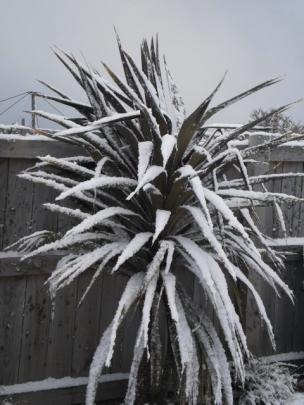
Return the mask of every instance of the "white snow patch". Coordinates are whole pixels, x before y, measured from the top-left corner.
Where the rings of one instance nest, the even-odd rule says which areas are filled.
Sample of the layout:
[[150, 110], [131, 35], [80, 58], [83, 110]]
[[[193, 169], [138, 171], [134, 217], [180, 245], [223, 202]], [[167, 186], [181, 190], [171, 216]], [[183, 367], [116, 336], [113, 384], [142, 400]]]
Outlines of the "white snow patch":
[[261, 358], [263, 361], [271, 363], [272, 362], [288, 362], [298, 360], [303, 360], [304, 358], [304, 351], [301, 351], [297, 352], [292, 352], [276, 354], [277, 355], [266, 356]]
[[[0, 396], [6, 396], [34, 392], [60, 389], [80, 386], [87, 385], [88, 381], [88, 377], [77, 377], [75, 378], [68, 376], [58, 379], [50, 377], [46, 379], [38, 381], [31, 381], [19, 384], [0, 386]], [[126, 373], [115, 373], [111, 374], [105, 374], [99, 378], [99, 383], [102, 383], [127, 380], [129, 375]]]
[[166, 210], [157, 209], [156, 211], [155, 228], [155, 232], [153, 238], [152, 243], [154, 243], [162, 231], [163, 231], [167, 224], [169, 220], [171, 213], [170, 211]]
[[150, 166], [142, 177], [138, 184], [136, 188], [126, 199], [129, 200], [146, 184], [149, 183], [159, 176], [160, 174], [164, 172], [164, 168], [156, 165], [151, 165], [153, 166]]
[[162, 137], [161, 151], [163, 159], [163, 167], [165, 167], [175, 147], [176, 143], [176, 137], [172, 135], [167, 134]]
[[153, 147], [153, 143], [149, 141], [145, 141], [147, 142], [139, 142], [138, 145], [138, 181], [142, 178], [146, 171], [150, 162], [151, 154], [152, 156]]
[[295, 393], [288, 401], [286, 404], [287, 405], [304, 405], [304, 393]]
[[126, 248], [119, 257], [115, 266], [112, 271], [115, 271], [125, 262], [130, 258], [136, 254], [147, 242], [152, 236], [152, 233], [148, 232], [143, 232], [136, 235], [135, 236], [129, 243]]

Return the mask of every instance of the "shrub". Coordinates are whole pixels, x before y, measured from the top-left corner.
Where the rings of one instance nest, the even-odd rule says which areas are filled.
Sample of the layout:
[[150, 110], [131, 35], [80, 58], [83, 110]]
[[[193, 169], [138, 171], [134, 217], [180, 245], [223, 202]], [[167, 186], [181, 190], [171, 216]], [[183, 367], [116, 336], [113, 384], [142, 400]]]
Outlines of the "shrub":
[[238, 402], [239, 405], [285, 405], [294, 392], [294, 389], [296, 385], [296, 377], [290, 370], [290, 366], [286, 364], [278, 362], [269, 363], [263, 360], [251, 359], [251, 361], [247, 363], [245, 369], [246, 375], [244, 387], [240, 387], [241, 393]]

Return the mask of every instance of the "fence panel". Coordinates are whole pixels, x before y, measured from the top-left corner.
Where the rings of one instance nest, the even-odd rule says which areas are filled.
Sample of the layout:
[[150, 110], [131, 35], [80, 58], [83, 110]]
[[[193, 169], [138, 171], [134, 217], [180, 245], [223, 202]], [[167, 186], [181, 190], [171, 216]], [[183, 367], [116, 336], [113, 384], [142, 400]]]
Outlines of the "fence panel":
[[[304, 273], [303, 264], [303, 246], [285, 246], [284, 250], [288, 249], [293, 255], [286, 258], [286, 271], [280, 275], [294, 292], [295, 296], [295, 304], [294, 306], [286, 296], [277, 297], [272, 289], [257, 277], [251, 276], [260, 293], [273, 326], [277, 345], [277, 353], [304, 351], [304, 324], [300, 317], [303, 312], [304, 293], [303, 288]], [[302, 203], [283, 204], [283, 213], [286, 224], [286, 231], [288, 239], [284, 240], [284, 235], [275, 216], [273, 207], [263, 207], [257, 209], [259, 228], [267, 235], [281, 239], [281, 244], [301, 243], [301, 240], [292, 242], [289, 237], [304, 237], [304, 208]], [[304, 144], [291, 142], [286, 145], [278, 147], [273, 151], [264, 153], [259, 158], [268, 164], [254, 164], [251, 169], [251, 175], [260, 175], [266, 173], [304, 173]], [[260, 321], [257, 317], [252, 297], [248, 295], [247, 308], [247, 319], [246, 324], [249, 343], [253, 352], [259, 355], [266, 355], [273, 354], [273, 350], [269, 341], [265, 328], [261, 328]], [[272, 181], [267, 184], [267, 189], [272, 192], [280, 192], [304, 198], [304, 178], [293, 178], [281, 179]], [[253, 146], [269, 140], [269, 136], [254, 134], [249, 138], [249, 144]], [[302, 244], [304, 245], [304, 238]]]
[[[51, 316], [51, 304], [44, 283], [58, 260], [58, 255], [47, 255], [34, 258], [27, 262], [20, 263], [18, 257], [0, 254], [0, 365], [0, 384], [7, 385], [52, 377], [60, 378], [69, 375], [74, 377], [87, 376], [91, 359], [102, 332], [110, 321], [125, 283], [126, 278], [115, 279], [108, 275], [101, 277], [80, 308], [77, 304], [87, 284], [90, 273], [84, 274], [71, 286], [57, 295], [56, 302], [56, 309], [53, 320]], [[15, 176], [22, 170], [33, 165], [37, 155], [74, 156], [81, 153], [78, 148], [62, 145], [56, 142], [32, 136], [32, 140], [17, 139], [13, 142], [6, 137], [0, 137], [0, 250], [8, 244], [27, 234], [47, 228], [55, 231], [64, 230], [72, 224], [70, 217], [64, 218], [41, 208], [41, 204], [54, 198], [55, 192], [43, 186], [30, 183]], [[292, 306], [285, 297], [281, 301], [259, 280], [254, 280], [258, 286], [277, 335], [278, 352], [304, 351], [304, 325], [302, 318], [304, 305], [302, 249], [297, 248], [292, 259], [288, 260], [285, 281], [295, 290], [296, 306]], [[268, 165], [254, 165], [251, 172], [256, 175], [269, 170], [276, 172], [303, 172], [304, 158], [303, 148], [291, 146], [277, 147], [274, 152], [267, 153], [262, 157], [268, 161]], [[110, 372], [126, 372], [130, 363], [135, 332], [140, 317], [135, 310], [118, 336], [116, 353]], [[256, 316], [255, 308], [252, 298], [248, 295], [246, 324], [249, 342], [254, 354], [271, 354], [272, 350], [265, 332]], [[304, 209], [300, 203], [284, 207], [288, 235], [304, 236]], [[304, 197], [304, 183], [302, 177], [292, 180], [276, 180], [268, 185], [270, 191], [280, 191]], [[257, 210], [260, 221], [260, 225], [267, 234], [277, 237], [283, 236], [274, 217], [272, 208], [266, 207]], [[249, 142], [253, 145], [261, 141], [260, 135], [252, 135]], [[69, 403], [66, 398], [66, 391], [63, 395], [66, 404], [73, 403], [72, 394], [75, 390], [71, 389]], [[194, 285], [194, 296], [198, 298], [198, 290]], [[113, 390], [122, 391], [117, 385]]]

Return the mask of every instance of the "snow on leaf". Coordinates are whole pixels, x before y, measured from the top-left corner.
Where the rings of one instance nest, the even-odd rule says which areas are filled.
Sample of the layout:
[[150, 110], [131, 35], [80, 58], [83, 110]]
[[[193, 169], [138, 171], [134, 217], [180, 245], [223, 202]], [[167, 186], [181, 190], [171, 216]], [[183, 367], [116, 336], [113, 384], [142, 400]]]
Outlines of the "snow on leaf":
[[57, 290], [69, 284], [77, 277], [94, 264], [105, 257], [105, 256], [114, 249], [118, 255], [126, 246], [126, 242], [113, 242], [104, 245], [94, 250], [76, 257], [73, 261], [69, 263], [68, 267], [58, 268], [51, 276], [48, 280], [48, 282], [53, 290]]
[[150, 141], [147, 141], [143, 142], [139, 142], [138, 145], [138, 181], [140, 181], [145, 173], [149, 165], [153, 150], [153, 143]]
[[105, 365], [106, 360], [110, 346], [111, 342], [111, 337], [113, 325], [113, 320], [105, 331], [99, 343], [90, 366], [89, 377], [86, 393], [86, 397], [85, 404], [88, 405], [94, 405], [95, 401], [96, 393], [98, 385], [98, 380], [100, 376]]
[[[210, 259], [210, 255], [205, 252], [194, 242], [191, 239], [179, 236], [175, 238], [183, 248], [188, 256], [187, 260], [190, 265], [189, 269], [195, 274], [214, 306], [216, 315], [217, 315], [223, 331], [237, 371], [240, 377], [243, 378], [244, 368], [243, 364], [242, 351], [235, 333], [237, 331], [246, 351], [247, 347], [243, 332], [237, 316], [228, 294], [227, 284], [218, 265], [215, 261]], [[193, 259], [195, 264], [193, 264], [189, 258]]]
[[58, 136], [69, 136], [73, 135], [73, 136], [88, 132], [93, 131], [100, 128], [105, 125], [115, 122], [127, 119], [138, 118], [140, 115], [140, 111], [134, 111], [128, 113], [116, 114], [112, 116], [102, 118], [98, 120], [92, 122], [87, 125], [83, 126], [77, 125], [77, 127], [67, 129], [67, 130], [60, 131], [55, 134]]
[[101, 223], [108, 218], [116, 215], [123, 216], [134, 216], [138, 215], [138, 214], [127, 209], [119, 207], [110, 207], [99, 211], [96, 214], [92, 215], [85, 219], [78, 225], [72, 228], [67, 232], [66, 236], [73, 234], [81, 233], [92, 228], [93, 227]]
[[214, 192], [213, 191], [206, 188], [204, 188], [204, 193], [207, 200], [222, 214], [224, 218], [228, 221], [229, 225], [239, 232], [248, 242], [249, 238], [249, 237], [247, 233], [242, 225], [238, 220], [222, 198]]
[[148, 335], [150, 319], [150, 314], [152, 306], [152, 304], [156, 290], [158, 278], [159, 275], [157, 271], [153, 277], [149, 282], [149, 283], [146, 288], [144, 302], [142, 312], [142, 323], [143, 331], [144, 343], [144, 347], [147, 347], [148, 341]]
[[181, 358], [182, 370], [187, 366], [190, 366], [191, 362], [193, 348], [192, 341], [192, 334], [188, 322], [187, 322], [183, 306], [177, 294], [176, 295], [175, 300], [178, 314], [179, 314], [177, 326], [177, 333], [180, 352]]
[[[27, 173], [23, 173], [18, 175], [20, 178], [32, 181], [32, 182], [45, 185], [54, 189], [58, 191], [63, 192], [69, 189], [68, 187], [63, 184], [51, 179], [46, 179], [42, 177], [37, 177], [33, 175], [31, 175]], [[104, 204], [99, 201], [94, 201], [94, 199], [83, 194], [77, 192], [75, 195], [76, 198], [80, 200], [92, 203], [94, 203], [98, 206], [104, 208]]]
[[208, 223], [202, 212], [199, 208], [190, 206], [184, 206], [191, 214], [199, 226], [204, 236], [209, 242], [213, 249], [218, 254], [219, 260], [221, 260], [229, 272], [234, 281], [236, 278], [234, 267], [228, 258], [222, 247], [222, 245], [217, 239], [215, 235], [210, 228]]
[[164, 283], [165, 288], [169, 306], [171, 314], [171, 318], [176, 322], [178, 322], [179, 316], [178, 317], [178, 312], [175, 300], [176, 289], [176, 279], [174, 275], [170, 273], [168, 273], [162, 272], [162, 276]]
[[236, 270], [237, 278], [245, 284], [251, 292], [255, 300], [260, 315], [264, 321], [267, 327], [267, 330], [273, 347], [275, 350], [275, 342], [272, 325], [269, 319], [265, 308], [262, 300], [260, 296], [253, 285], [249, 280], [241, 271], [241, 270], [236, 267]]
[[204, 213], [207, 219], [209, 225], [211, 229], [213, 229], [213, 225], [209, 211], [208, 207], [207, 206], [205, 195], [204, 188], [198, 176], [195, 176], [196, 172], [190, 165], [187, 165], [182, 168], [184, 170], [180, 170], [182, 177], [187, 176], [192, 176], [189, 180], [190, 183], [192, 188], [202, 207]]
[[86, 288], [86, 289], [79, 301], [78, 306], [80, 306], [86, 297], [95, 282], [106, 266], [110, 260], [116, 256], [121, 253], [122, 249], [121, 245], [116, 246], [118, 247], [112, 247], [108, 254], [104, 257], [102, 261], [98, 266], [98, 267], [90, 281], [90, 282]]
[[119, 257], [115, 266], [112, 271], [115, 271], [124, 263], [130, 258], [136, 254], [148, 241], [152, 236], [152, 233], [148, 232], [141, 232], [143, 233], [136, 234], [134, 238], [130, 241], [126, 248], [123, 252]]
[[101, 170], [102, 172], [103, 167], [109, 160], [110, 159], [106, 156], [101, 159], [100, 160], [97, 164], [95, 170], [94, 178], [95, 177], [99, 177], [101, 174]]
[[128, 386], [126, 394], [124, 401], [125, 404], [132, 405], [134, 404], [136, 396], [136, 391], [138, 380], [138, 374], [145, 347], [144, 346], [144, 341], [143, 330], [142, 326], [140, 326], [134, 348], [134, 352], [130, 372], [128, 382]]
[[172, 241], [165, 241], [167, 245], [167, 253], [166, 262], [165, 271], [164, 269], [165, 274], [169, 273], [172, 264], [175, 247], [175, 243]]
[[284, 237], [287, 238], [287, 232], [285, 223], [284, 218], [283, 212], [279, 204], [275, 201], [274, 202], [274, 206], [276, 215], [278, 219], [278, 221], [280, 225]]
[[147, 183], [143, 188], [144, 191], [155, 195], [162, 196], [162, 194], [160, 190], [155, 186], [151, 183]]
[[176, 85], [173, 79], [170, 71], [165, 60], [164, 59], [164, 63], [166, 74], [172, 105], [174, 109], [175, 117], [175, 128], [176, 132], [178, 132], [186, 116], [185, 106], [182, 98], [179, 93]]
[[118, 327], [123, 317], [128, 309], [137, 298], [142, 290], [144, 277], [144, 273], [140, 272], [135, 274], [129, 279], [127, 284], [121, 297], [115, 315], [113, 319], [113, 326], [111, 332], [110, 343], [106, 360], [105, 364], [108, 368], [110, 366], [114, 348], [116, 337]]
[[64, 249], [73, 245], [81, 243], [88, 241], [107, 239], [109, 238], [109, 235], [105, 235], [97, 233], [84, 233], [79, 235], [72, 235], [69, 237], [63, 238], [50, 243], [48, 243], [25, 255], [22, 259], [24, 260], [41, 253], [45, 253], [49, 251], [53, 251], [59, 249]]
[[48, 203], [43, 204], [44, 207], [51, 211], [60, 213], [73, 217], [81, 219], [89, 218], [90, 214], [82, 212], [80, 209], [74, 209], [62, 206], [60, 206], [56, 204]]
[[151, 165], [147, 170], [139, 182], [136, 188], [126, 199], [129, 200], [146, 184], [152, 181], [165, 171], [164, 168], [156, 165]]
[[69, 161], [65, 159], [60, 158], [56, 158], [49, 155], [45, 155], [47, 156], [40, 156], [38, 157], [41, 162], [47, 163], [75, 173], [77, 173], [86, 177], [91, 177], [94, 172], [94, 171], [90, 170], [85, 167], [78, 164], [74, 161]]
[[153, 278], [155, 274], [159, 272], [160, 267], [162, 263], [168, 248], [168, 244], [166, 241], [162, 241], [158, 250], [154, 256], [152, 261], [150, 263], [147, 268], [145, 279], [145, 285], [147, 286]]
[[59, 195], [55, 200], [62, 200], [78, 192], [100, 188], [107, 187], [128, 187], [137, 185], [137, 181], [126, 177], [122, 177], [106, 176], [104, 175], [99, 177], [95, 177], [89, 180], [81, 182], [81, 183], [67, 190]]
[[161, 151], [163, 159], [163, 167], [166, 167], [166, 165], [176, 145], [176, 137], [172, 135], [168, 134], [166, 134], [162, 137], [161, 150]]
[[170, 211], [158, 209], [156, 210], [155, 227], [155, 231], [153, 236], [152, 243], [154, 243], [162, 231], [163, 231], [167, 224], [169, 220], [171, 213]]
[[227, 197], [234, 197], [262, 201], [266, 202], [270, 202], [278, 200], [278, 201], [293, 202], [300, 202], [304, 199], [297, 197], [282, 193], [262, 192], [246, 190], [232, 189], [228, 189], [226, 190], [219, 190], [218, 193], [220, 196]]

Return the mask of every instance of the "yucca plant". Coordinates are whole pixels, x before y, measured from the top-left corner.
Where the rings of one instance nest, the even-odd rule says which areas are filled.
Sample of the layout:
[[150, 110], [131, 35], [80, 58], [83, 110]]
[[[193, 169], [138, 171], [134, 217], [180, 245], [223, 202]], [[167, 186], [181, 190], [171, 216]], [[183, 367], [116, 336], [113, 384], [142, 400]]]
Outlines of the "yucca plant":
[[[84, 90], [88, 100], [84, 102], [75, 101], [52, 86], [44, 83], [55, 95], [42, 96], [76, 110], [81, 117], [71, 119], [41, 111], [31, 112], [54, 122], [65, 128], [54, 133], [41, 132], [55, 139], [83, 148], [84, 155], [70, 158], [40, 157], [35, 167], [20, 174], [21, 178], [49, 186], [60, 192], [56, 200], [62, 204], [48, 203], [44, 206], [52, 211], [72, 216], [79, 222], [62, 236], [42, 232], [23, 239], [20, 244], [26, 258], [48, 251], [62, 249], [70, 251], [59, 263], [48, 281], [52, 296], [90, 268], [94, 268], [94, 274], [84, 296], [102, 273], [109, 272], [115, 277], [123, 271], [129, 278], [112, 321], [102, 336], [91, 365], [86, 398], [86, 405], [93, 405], [100, 374], [111, 364], [118, 328], [132, 307], [139, 308], [142, 314], [136, 338], [125, 403], [158, 403], [165, 400], [173, 389], [173, 402], [195, 404], [203, 400], [206, 378], [212, 391], [212, 404], [233, 403], [232, 380], [245, 381], [245, 360], [250, 356], [239, 314], [241, 296], [240, 285], [245, 286], [255, 299], [258, 310], [274, 345], [273, 331], [262, 302], [250, 279], [251, 274], [257, 274], [279, 294], [281, 290], [292, 298], [292, 293], [277, 274], [262, 258], [268, 257], [278, 269], [284, 268], [282, 259], [269, 246], [267, 238], [259, 231], [255, 219], [255, 207], [274, 205], [283, 227], [280, 203], [298, 201], [297, 197], [253, 189], [280, 175], [248, 176], [247, 169], [257, 154], [291, 139], [290, 135], [276, 137], [265, 144], [238, 150], [229, 143], [265, 119], [261, 117], [231, 132], [206, 130], [206, 122], [223, 109], [262, 89], [277, 83], [279, 79], [269, 80], [216, 106], [210, 106], [224, 79], [220, 82], [212, 93], [190, 115], [186, 114], [184, 104], [165, 61], [160, 62], [157, 38], [149, 45], [145, 39], [141, 46], [141, 70], [123, 49], [117, 36], [119, 50], [125, 77], [125, 82], [103, 64], [112, 81], [108, 81], [97, 71], [62, 50], [55, 50], [56, 55]], [[217, 327], [208, 316], [208, 311], [194, 300], [191, 292], [184, 287], [181, 275], [186, 273], [193, 278], [203, 297], [213, 309]], [[166, 334], [160, 331], [160, 312], [165, 316]], [[76, 208], [64, 204], [72, 198], [79, 204]], [[283, 106], [270, 114], [284, 111], [289, 106]], [[282, 174], [289, 178], [296, 174]]]

